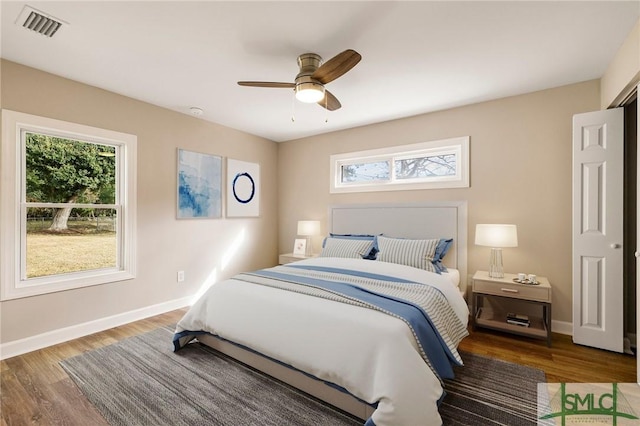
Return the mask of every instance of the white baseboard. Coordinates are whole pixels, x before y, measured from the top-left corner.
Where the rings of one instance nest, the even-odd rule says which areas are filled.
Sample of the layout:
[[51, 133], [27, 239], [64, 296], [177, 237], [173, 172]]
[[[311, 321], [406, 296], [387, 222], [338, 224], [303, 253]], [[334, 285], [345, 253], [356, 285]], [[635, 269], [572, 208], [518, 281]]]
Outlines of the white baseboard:
[[552, 332], [561, 334], [570, 335], [570, 337], [573, 333], [573, 327], [572, 322], [568, 322], [555, 320], [552, 320]]
[[179, 299], [177, 299], [119, 314], [79, 324], [21, 339], [0, 344], [0, 360], [9, 358], [81, 337], [160, 314], [188, 306], [192, 303], [193, 295]]

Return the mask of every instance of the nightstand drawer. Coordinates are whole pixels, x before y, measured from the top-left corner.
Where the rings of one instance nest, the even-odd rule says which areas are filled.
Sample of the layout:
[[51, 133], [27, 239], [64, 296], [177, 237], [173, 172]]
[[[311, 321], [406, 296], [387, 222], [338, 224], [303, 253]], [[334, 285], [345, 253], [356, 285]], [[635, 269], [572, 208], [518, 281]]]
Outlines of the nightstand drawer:
[[475, 280], [473, 284], [473, 291], [481, 293], [515, 298], [548, 302], [550, 302], [550, 288], [544, 287], [512, 283], [500, 283]]

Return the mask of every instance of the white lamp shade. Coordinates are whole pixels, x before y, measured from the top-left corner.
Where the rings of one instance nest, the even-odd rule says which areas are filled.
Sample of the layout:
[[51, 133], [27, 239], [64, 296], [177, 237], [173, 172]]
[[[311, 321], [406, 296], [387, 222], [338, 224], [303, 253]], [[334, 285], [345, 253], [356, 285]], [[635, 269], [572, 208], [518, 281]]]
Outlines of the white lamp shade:
[[297, 231], [297, 235], [304, 236], [314, 236], [320, 234], [320, 221], [298, 221]]
[[476, 227], [475, 245], [486, 246], [495, 248], [518, 247], [517, 234], [517, 229], [516, 225], [510, 224], [477, 224]]

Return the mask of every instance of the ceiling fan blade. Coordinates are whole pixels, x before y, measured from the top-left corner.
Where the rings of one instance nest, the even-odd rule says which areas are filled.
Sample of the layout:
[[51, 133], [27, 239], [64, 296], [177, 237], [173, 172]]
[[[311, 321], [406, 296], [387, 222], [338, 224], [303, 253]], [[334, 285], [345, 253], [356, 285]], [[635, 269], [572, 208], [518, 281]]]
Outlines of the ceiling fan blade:
[[270, 82], [250, 81], [238, 81], [238, 85], [243, 86], [255, 87], [276, 88], [295, 88], [295, 83]]
[[347, 49], [332, 58], [319, 67], [310, 77], [324, 84], [326, 84], [336, 79], [344, 74], [354, 67], [361, 59], [361, 55], [355, 51], [350, 49]]
[[338, 109], [341, 108], [341, 104], [338, 100], [332, 93], [325, 89], [325, 97], [320, 101], [316, 103], [330, 111], [333, 111]]

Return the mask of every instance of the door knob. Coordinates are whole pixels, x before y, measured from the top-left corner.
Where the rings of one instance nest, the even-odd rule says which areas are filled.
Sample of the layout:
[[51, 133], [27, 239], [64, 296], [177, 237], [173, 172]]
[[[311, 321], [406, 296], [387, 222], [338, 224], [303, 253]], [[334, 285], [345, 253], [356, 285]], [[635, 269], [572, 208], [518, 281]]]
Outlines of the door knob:
[[614, 243], [609, 246], [613, 249], [617, 249], [621, 248], [621, 244], [615, 243]]

